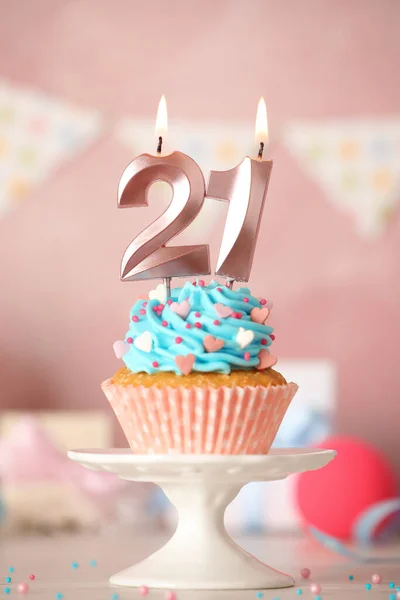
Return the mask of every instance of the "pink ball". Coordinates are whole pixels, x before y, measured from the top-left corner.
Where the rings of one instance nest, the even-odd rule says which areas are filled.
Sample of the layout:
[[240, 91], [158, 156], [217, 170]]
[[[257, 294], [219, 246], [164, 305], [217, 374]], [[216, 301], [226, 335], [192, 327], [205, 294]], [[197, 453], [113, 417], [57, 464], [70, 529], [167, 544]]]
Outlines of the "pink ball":
[[24, 594], [28, 592], [29, 588], [28, 584], [24, 582], [22, 582], [18, 584], [17, 588], [18, 592]]
[[139, 589], [139, 594], [142, 596], [147, 596], [149, 592], [149, 590], [148, 586], [144, 585], [141, 585]]
[[372, 583], [375, 584], [380, 584], [382, 580], [382, 579], [381, 575], [377, 574], [373, 574], [372, 577]]
[[176, 600], [176, 593], [171, 591], [167, 591], [164, 596], [164, 599], [167, 600]]
[[303, 473], [298, 476], [296, 493], [297, 499], [297, 505], [305, 526], [313, 526], [331, 536], [345, 540], [351, 538], [354, 523], [359, 515], [375, 503], [392, 498], [396, 496], [396, 481], [394, 471], [388, 462], [373, 446], [355, 438], [340, 436], [334, 436], [325, 440], [318, 447], [337, 450], [337, 457], [323, 469]]
[[35, 580], [35, 575], [33, 574], [32, 573], [29, 577], [30, 580]]
[[321, 585], [316, 583], [312, 583], [310, 587], [310, 590], [313, 595], [317, 595], [320, 594], [321, 590]]
[[304, 579], [308, 579], [310, 577], [311, 573], [310, 569], [306, 568], [303, 568], [301, 571], [301, 577]]

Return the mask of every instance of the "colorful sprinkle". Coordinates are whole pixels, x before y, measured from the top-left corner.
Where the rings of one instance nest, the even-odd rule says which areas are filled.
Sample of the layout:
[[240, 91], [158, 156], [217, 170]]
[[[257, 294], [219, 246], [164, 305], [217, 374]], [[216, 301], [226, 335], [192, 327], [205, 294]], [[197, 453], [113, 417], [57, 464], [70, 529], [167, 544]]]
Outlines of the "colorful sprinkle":
[[396, 600], [396, 598], [397, 594], [393, 594], [395, 593], [389, 595], [389, 600]]
[[218, 292], [222, 292], [222, 288], [220, 287], [218, 287], [216, 288]]
[[10, 572], [8, 573], [13, 573], [15, 570], [16, 569], [12, 566], [10, 566], [8, 570]]
[[138, 322], [139, 320], [138, 316], [134, 315], [133, 317], [132, 315], [132, 321], [134, 322]]
[[145, 315], [146, 314], [146, 310], [142, 308], [142, 310], [141, 308], [140, 311], [139, 310], [140, 314]]
[[11, 593], [11, 589], [9, 587], [5, 587], [4, 589], [4, 593], [6, 594], [10, 594]]
[[154, 368], [158, 368], [159, 367], [159, 363], [156, 361], [154, 361], [153, 360], [152, 365]]
[[199, 329], [202, 328], [202, 324], [200, 322], [196, 322], [195, 321], [194, 326]]
[[190, 329], [191, 328], [191, 324], [189, 323], [188, 322], [185, 326], [186, 329]]
[[34, 574], [30, 574], [32, 575], [29, 575], [29, 579], [31, 580], [35, 580], [36, 576]]
[[218, 326], [220, 323], [220, 321], [218, 320], [214, 320], [213, 323], [214, 325]]
[[270, 336], [271, 340], [275, 340], [275, 335], [274, 334], [270, 334]]
[[322, 600], [322, 597], [320, 595], [316, 595], [318, 596], [315, 596], [315, 600]]
[[71, 565], [73, 569], [77, 569], [79, 566], [80, 565], [76, 562], [73, 562]]
[[11, 583], [12, 580], [11, 577], [6, 577], [5, 580], [6, 583]]
[[260, 303], [261, 305], [265, 305], [267, 303], [266, 299], [260, 299]]
[[366, 590], [371, 590], [372, 586], [371, 583], [366, 583], [365, 586]]
[[111, 597], [112, 600], [119, 600], [119, 594], [115, 593], [113, 593]]
[[382, 580], [382, 578], [380, 574], [373, 574], [371, 579], [373, 584], [380, 584]]
[[259, 591], [256, 593], [256, 597], [259, 598], [263, 598], [264, 596], [263, 592]]
[[133, 339], [132, 337], [128, 337], [126, 340], [126, 341], [128, 344], [132, 344], [133, 343]]
[[176, 593], [171, 591], [167, 591], [164, 596], [164, 599], [167, 600], [176, 600]]
[[197, 318], [201, 316], [201, 313], [200, 312], [196, 312], [195, 315]]
[[63, 598], [63, 593], [56, 593], [55, 597], [56, 599], [57, 600], [62, 600]]
[[193, 281], [192, 284], [193, 286], [197, 286], [197, 282], [195, 281]]
[[163, 320], [161, 324], [163, 327], [167, 327], [168, 326], [168, 322], [164, 320]]
[[26, 594], [28, 592], [29, 588], [28, 584], [24, 582], [20, 582], [17, 587], [17, 591], [22, 594]]
[[200, 287], [204, 287], [205, 285], [205, 281], [203, 280], [199, 280], [198, 283]]
[[146, 308], [148, 303], [149, 302], [145, 301], [143, 303], [143, 307]]
[[90, 560], [90, 563], [89, 563], [92, 568], [93, 566], [93, 568], [97, 566], [97, 561], [94, 559]]
[[248, 303], [249, 302], [249, 298], [245, 297], [244, 299], [243, 297], [243, 302]]
[[164, 304], [160, 304], [157, 306], [157, 310], [162, 311], [164, 309], [165, 305]]
[[302, 595], [303, 591], [302, 589], [297, 589], [296, 592], [297, 595]]
[[389, 588], [391, 588], [391, 589], [395, 587], [395, 583], [394, 582], [390, 582], [389, 584]]
[[245, 352], [244, 355], [244, 360], [248, 361], [249, 359], [250, 361], [251, 356], [250, 352]]
[[149, 592], [149, 587], [145, 585], [143, 585], [139, 587], [139, 594], [142, 596], [147, 596]]
[[264, 337], [264, 339], [261, 339], [261, 344], [263, 345], [267, 345], [267, 341]]
[[[307, 568], [303, 568], [300, 573], [302, 578], [304, 579], [308, 579], [310, 577], [311, 573], [310, 569]], [[262, 341], [263, 343], [263, 340]]]
[[352, 581], [354, 580], [354, 576], [353, 575], [349, 575], [348, 578], [351, 582]]
[[173, 301], [172, 299], [168, 299], [167, 302], [168, 305], [170, 305], [174, 302]]
[[321, 585], [317, 583], [314, 583], [310, 585], [310, 590], [313, 595], [318, 595], [321, 591]]
[[183, 338], [179, 336], [175, 338], [175, 342], [178, 344], [182, 343], [183, 342]]

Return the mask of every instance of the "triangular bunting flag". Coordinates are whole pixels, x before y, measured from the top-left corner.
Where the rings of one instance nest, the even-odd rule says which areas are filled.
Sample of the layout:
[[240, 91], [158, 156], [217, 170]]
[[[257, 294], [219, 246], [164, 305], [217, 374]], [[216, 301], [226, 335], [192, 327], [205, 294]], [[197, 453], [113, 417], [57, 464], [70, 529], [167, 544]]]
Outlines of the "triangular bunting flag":
[[65, 160], [77, 154], [98, 135], [101, 125], [98, 111], [83, 109], [70, 103], [51, 98], [43, 93], [13, 86], [0, 80], [0, 216], [20, 203], [35, 186], [47, 178], [50, 172]]
[[382, 233], [392, 217], [400, 201], [400, 116], [387, 119], [341, 119], [318, 122], [295, 122], [290, 124], [285, 131], [285, 143], [294, 156], [298, 158], [304, 168], [321, 186], [329, 200], [340, 209], [352, 214], [360, 234], [371, 237]]

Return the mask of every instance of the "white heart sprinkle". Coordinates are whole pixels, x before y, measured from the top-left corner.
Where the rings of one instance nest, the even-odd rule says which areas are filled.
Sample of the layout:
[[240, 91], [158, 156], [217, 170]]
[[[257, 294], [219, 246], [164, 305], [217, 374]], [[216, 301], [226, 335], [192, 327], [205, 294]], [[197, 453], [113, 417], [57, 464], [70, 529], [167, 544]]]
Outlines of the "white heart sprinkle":
[[149, 293], [149, 298], [152, 300], [157, 300], [162, 304], [166, 304], [167, 300], [167, 289], [165, 285], [161, 283], [157, 286], [155, 290], [151, 290]]
[[152, 347], [152, 337], [150, 332], [149, 331], [145, 331], [140, 335], [135, 338], [133, 343], [136, 348], [143, 351], [148, 353], [151, 351]]
[[236, 341], [242, 349], [251, 343], [254, 339], [254, 332], [251, 330], [247, 330], [240, 326], [236, 337]]

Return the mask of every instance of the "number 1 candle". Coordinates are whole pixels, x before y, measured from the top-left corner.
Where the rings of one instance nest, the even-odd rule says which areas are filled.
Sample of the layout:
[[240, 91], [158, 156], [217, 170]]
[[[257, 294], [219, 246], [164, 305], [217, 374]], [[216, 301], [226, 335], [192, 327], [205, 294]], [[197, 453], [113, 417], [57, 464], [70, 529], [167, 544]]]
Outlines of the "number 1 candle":
[[216, 275], [228, 278], [228, 284], [231, 288], [233, 280], [248, 281], [252, 264], [272, 167], [272, 160], [262, 160], [264, 146], [268, 139], [268, 130], [265, 100], [261, 98], [258, 107], [256, 123], [256, 139], [259, 143], [258, 159], [247, 157], [236, 167], [227, 171], [211, 171], [207, 191], [207, 196], [219, 200], [229, 201], [228, 213], [217, 264]]

